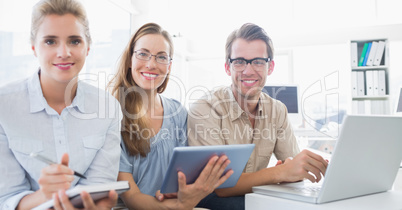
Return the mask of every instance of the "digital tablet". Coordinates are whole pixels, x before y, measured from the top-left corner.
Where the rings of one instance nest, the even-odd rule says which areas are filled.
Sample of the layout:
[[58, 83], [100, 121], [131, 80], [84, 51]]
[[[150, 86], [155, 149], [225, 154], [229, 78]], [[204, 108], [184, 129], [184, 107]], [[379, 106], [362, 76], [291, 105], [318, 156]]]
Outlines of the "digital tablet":
[[182, 171], [186, 176], [187, 185], [195, 182], [201, 172], [212, 156], [216, 155], [220, 156], [224, 154], [230, 159], [230, 163], [225, 170], [224, 174], [231, 169], [235, 172], [221, 185], [217, 188], [226, 188], [235, 186], [246, 165], [255, 146], [254, 144], [239, 144], [237, 145], [228, 145], [206, 146], [201, 146], [179, 147], [174, 148], [173, 154], [163, 181], [161, 189], [161, 193], [173, 193], [178, 191], [178, 177], [177, 175], [178, 171]]
[[[81, 192], [84, 191], [88, 192], [92, 198], [94, 202], [104, 198], [108, 197], [110, 190], [115, 190], [118, 195], [130, 189], [128, 181], [119, 181], [115, 182], [106, 183], [91, 185], [78, 185], [73, 188], [66, 191], [66, 195], [69, 197], [70, 201], [75, 208], [83, 208], [83, 202], [80, 195]], [[53, 209], [53, 205], [54, 203], [53, 199], [52, 199], [32, 209], [33, 210], [42, 210]]]

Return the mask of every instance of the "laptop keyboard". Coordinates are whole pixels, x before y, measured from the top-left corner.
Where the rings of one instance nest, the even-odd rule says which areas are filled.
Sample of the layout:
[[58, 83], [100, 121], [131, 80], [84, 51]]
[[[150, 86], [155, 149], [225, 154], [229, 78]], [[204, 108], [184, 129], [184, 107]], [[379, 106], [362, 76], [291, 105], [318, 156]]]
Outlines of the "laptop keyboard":
[[296, 187], [292, 188], [293, 191], [300, 192], [304, 194], [318, 194], [321, 189], [321, 185], [312, 185], [312, 186]]

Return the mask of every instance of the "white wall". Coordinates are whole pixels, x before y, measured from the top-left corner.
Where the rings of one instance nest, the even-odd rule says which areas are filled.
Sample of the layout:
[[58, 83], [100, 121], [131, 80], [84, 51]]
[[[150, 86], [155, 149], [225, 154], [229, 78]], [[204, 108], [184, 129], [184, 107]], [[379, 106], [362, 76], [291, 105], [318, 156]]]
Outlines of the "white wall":
[[[276, 60], [277, 68], [267, 82], [278, 83], [297, 83], [303, 92], [308, 87], [318, 81], [324, 81], [329, 78], [334, 79], [333, 72], [337, 72], [339, 99], [339, 108], [349, 109], [350, 90], [349, 40], [360, 39], [388, 38], [390, 42], [390, 57], [391, 91], [402, 83], [400, 74], [402, 70], [399, 61], [402, 56], [401, 42], [402, 38], [402, 0], [344, 0], [332, 1], [310, 0], [283, 0], [279, 1], [269, 0], [264, 1], [252, 0], [245, 1], [235, 0], [223, 0], [217, 1], [209, 0], [199, 1], [177, 0], [151, 0], [146, 2], [140, 1], [133, 1], [134, 7], [138, 10], [138, 14], [133, 17], [132, 22], [137, 28], [145, 22], [156, 22], [160, 24], [172, 34], [181, 37], [176, 39], [180, 46], [178, 57], [172, 73], [181, 80], [187, 91], [195, 87], [201, 86], [207, 89], [211, 89], [217, 86], [230, 84], [230, 78], [224, 73], [224, 45], [228, 34], [246, 22], [252, 22], [264, 27], [273, 40], [277, 54], [289, 54], [293, 60], [279, 68], [286, 58]], [[170, 96], [177, 97], [176, 89], [168, 87], [166, 94]], [[289, 71], [286, 74], [280, 71]]]

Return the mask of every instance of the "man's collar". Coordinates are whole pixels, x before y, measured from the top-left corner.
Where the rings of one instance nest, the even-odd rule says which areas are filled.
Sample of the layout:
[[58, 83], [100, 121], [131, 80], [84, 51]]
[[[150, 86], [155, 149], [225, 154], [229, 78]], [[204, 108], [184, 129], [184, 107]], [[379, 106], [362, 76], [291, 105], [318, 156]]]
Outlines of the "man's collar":
[[225, 90], [225, 95], [227, 95], [228, 101], [230, 107], [229, 110], [230, 114], [229, 114], [232, 121], [233, 121], [239, 118], [244, 112], [236, 100], [232, 91], [231, 87], [229, 86], [230, 87]]
[[[232, 120], [233, 121], [239, 118], [243, 113], [246, 114], [247, 114], [247, 112], [241, 108], [239, 104], [235, 98], [234, 94], [230, 86], [225, 90], [227, 92], [225, 93], [228, 97], [230, 104], [231, 107], [230, 116]], [[264, 99], [263, 94], [263, 92], [261, 92], [260, 96], [257, 103], [257, 109], [256, 116], [254, 117], [261, 116], [262, 116], [263, 112], [263, 103], [267, 103], [266, 99]]]

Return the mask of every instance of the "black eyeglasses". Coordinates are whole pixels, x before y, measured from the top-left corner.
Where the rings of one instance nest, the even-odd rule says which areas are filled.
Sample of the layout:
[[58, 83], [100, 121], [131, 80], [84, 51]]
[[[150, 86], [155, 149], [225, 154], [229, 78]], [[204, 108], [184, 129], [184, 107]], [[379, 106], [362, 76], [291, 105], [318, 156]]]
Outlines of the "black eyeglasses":
[[137, 50], [138, 51], [134, 51], [135, 55], [136, 58], [140, 60], [148, 61], [150, 60], [152, 56], [154, 56], [157, 63], [168, 65], [172, 60], [166, 53], [159, 53], [155, 55], [153, 55], [147, 51]]
[[249, 64], [253, 67], [253, 69], [257, 71], [261, 71], [265, 70], [268, 65], [268, 61], [269, 63], [271, 60], [271, 58], [267, 57], [269, 58], [256, 58], [248, 60], [249, 59], [239, 58], [235, 58], [233, 59], [229, 58], [229, 62], [232, 64], [234, 72], [235, 71], [241, 71], [245, 70], [246, 67], [248, 63]]

